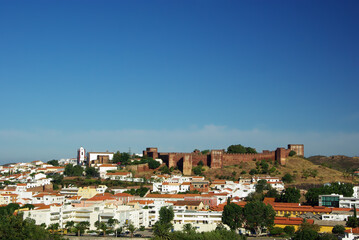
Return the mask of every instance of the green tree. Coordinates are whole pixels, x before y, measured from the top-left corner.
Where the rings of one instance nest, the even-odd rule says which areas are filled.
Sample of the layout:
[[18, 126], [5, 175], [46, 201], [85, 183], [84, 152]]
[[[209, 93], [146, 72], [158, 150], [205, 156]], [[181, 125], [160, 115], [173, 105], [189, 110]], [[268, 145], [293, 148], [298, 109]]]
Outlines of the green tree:
[[298, 189], [294, 187], [292, 188], [286, 188], [284, 192], [284, 193], [281, 194], [280, 199], [281, 202], [292, 203], [299, 203], [300, 195], [301, 197], [299, 189]]
[[20, 208], [28, 208], [30, 210], [34, 209], [36, 207], [34, 205], [30, 204], [26, 204]]
[[130, 155], [128, 153], [124, 152], [122, 153], [121, 154], [120, 161], [122, 165], [127, 165], [131, 162], [129, 161], [130, 159]]
[[148, 161], [148, 165], [150, 169], [157, 169], [161, 164], [157, 161], [151, 158], [149, 158]]
[[160, 211], [159, 212], [160, 217], [159, 219], [160, 223], [169, 223], [173, 220], [174, 216], [174, 212], [172, 208], [173, 207], [161, 207]]
[[96, 223], [94, 224], [97, 229], [102, 231], [104, 236], [106, 235], [106, 232], [108, 228], [107, 224], [104, 222], [102, 222], [98, 220], [99, 221], [94, 222]]
[[246, 220], [246, 227], [249, 229], [254, 230], [257, 236], [260, 235], [263, 229], [265, 228], [270, 229], [274, 224], [275, 211], [273, 209], [271, 205], [267, 205], [262, 202], [258, 201], [253, 201], [255, 202], [248, 202], [245, 206], [243, 211], [244, 215], [244, 217]]
[[76, 230], [77, 234], [77, 236], [81, 236], [85, 231], [87, 229], [89, 229], [90, 225], [91, 224], [87, 221], [83, 222], [80, 222], [75, 225], [74, 228]]
[[65, 228], [66, 228], [68, 232], [72, 232], [72, 228], [73, 228], [75, 224], [74, 221], [70, 221], [66, 222]]
[[201, 166], [197, 166], [192, 168], [194, 174], [197, 175], [202, 175], [202, 172], [203, 170]]
[[114, 153], [112, 160], [113, 163], [119, 163], [121, 160], [121, 154], [118, 150], [116, 153]]
[[245, 147], [240, 144], [236, 144], [238, 145], [231, 145], [227, 148], [227, 152], [230, 153], [257, 153], [255, 149], [254, 148], [246, 147]]
[[255, 187], [256, 188], [256, 192], [258, 193], [262, 193], [264, 190], [268, 190], [270, 189], [270, 185], [268, 184], [266, 180], [261, 179], [261, 180], [258, 181]]
[[166, 166], [168, 165], [166, 165], [162, 166], [159, 170], [160, 170], [162, 174], [170, 174], [170, 171], [168, 167]]
[[296, 152], [292, 150], [289, 152], [289, 156], [291, 157], [296, 155]]
[[231, 230], [235, 230], [239, 228], [241, 225], [243, 221], [243, 208], [238, 205], [234, 203], [227, 203], [227, 204], [224, 208], [222, 214], [222, 222], [230, 227]]
[[293, 238], [293, 240], [317, 240], [319, 236], [317, 232], [311, 229], [305, 229], [303, 230], [298, 230], [295, 234]]
[[255, 169], [251, 169], [249, 173], [251, 175], [259, 174], [257, 173], [259, 172]]
[[323, 186], [316, 188], [310, 188], [305, 195], [308, 204], [313, 205], [319, 205], [318, 201], [319, 197], [319, 195], [328, 195], [333, 193], [341, 195], [344, 195], [345, 197], [349, 197], [353, 195], [353, 184], [349, 183], [342, 183], [334, 182], [329, 185]]
[[265, 195], [265, 197], [278, 199], [280, 196], [275, 188], [271, 188]]
[[284, 231], [287, 235], [292, 236], [294, 235], [295, 231], [295, 227], [293, 226], [286, 226], [285, 228], [284, 226]]
[[340, 234], [344, 234], [345, 228], [343, 225], [335, 225], [332, 230], [332, 233], [335, 234], [339, 235]]
[[346, 225], [347, 227], [356, 228], [359, 226], [359, 219], [357, 218], [357, 214], [356, 207], [354, 204], [354, 209], [353, 209], [354, 211], [353, 216], [348, 217], [348, 219], [346, 223]]
[[5, 214], [0, 214], [0, 239], [17, 240], [31, 240], [35, 239], [40, 240], [52, 240], [63, 239], [61, 235], [50, 235], [48, 231], [42, 226], [35, 224], [35, 220], [27, 218], [28, 219], [23, 219], [22, 212], [15, 215], [7, 213]]
[[158, 238], [158, 239], [165, 240], [169, 240], [170, 238], [170, 229], [172, 228], [172, 224], [170, 223], [162, 223], [159, 221], [158, 221], [154, 224], [153, 228], [153, 232], [154, 236]]
[[292, 183], [294, 180], [294, 178], [291, 174], [287, 173], [282, 177], [282, 181], [285, 183]]
[[201, 154], [206, 155], [211, 151], [207, 149], [208, 150], [205, 150], [201, 151]]
[[186, 234], [191, 234], [196, 232], [196, 228], [195, 228], [189, 223], [188, 223], [184, 225], [183, 228], [183, 232], [188, 233]]
[[86, 167], [85, 171], [86, 175], [86, 177], [99, 177], [99, 173], [96, 168], [92, 167]]
[[117, 236], [118, 232], [118, 228], [116, 228], [116, 226], [119, 222], [118, 220], [114, 218], [110, 218], [107, 222], [107, 226], [108, 225], [110, 229], [115, 231], [115, 236]]
[[82, 176], [83, 170], [83, 168], [82, 167], [78, 165], [74, 166], [72, 164], [68, 164], [68, 166], [67, 164], [64, 171], [64, 175], [69, 176]]
[[131, 234], [131, 238], [133, 238], [133, 235], [136, 230], [137, 230], [133, 224], [131, 224], [128, 226], [128, 230], [129, 230]]
[[52, 165], [55, 166], [59, 166], [58, 160], [53, 159], [53, 160], [48, 161], [47, 163]]
[[277, 236], [282, 235], [284, 233], [284, 229], [280, 227], [274, 227], [270, 229], [270, 235]]

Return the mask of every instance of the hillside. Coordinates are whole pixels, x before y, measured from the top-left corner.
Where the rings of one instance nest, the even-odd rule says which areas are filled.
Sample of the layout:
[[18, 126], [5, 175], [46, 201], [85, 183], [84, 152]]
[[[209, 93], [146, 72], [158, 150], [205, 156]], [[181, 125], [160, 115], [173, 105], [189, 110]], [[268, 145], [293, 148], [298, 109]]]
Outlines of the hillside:
[[323, 165], [328, 167], [334, 169], [341, 171], [346, 171], [355, 170], [359, 168], [359, 157], [350, 157], [341, 155], [331, 156], [323, 156], [317, 155], [319, 156], [313, 156], [308, 158], [308, 160], [315, 164], [319, 165]]
[[[295, 176], [295, 181], [290, 185], [304, 185], [321, 184], [329, 182], [337, 181], [346, 182], [352, 182], [355, 180], [339, 171], [322, 165], [317, 165], [306, 159], [298, 157], [288, 157], [286, 166], [278, 166], [276, 167], [272, 164], [269, 164], [269, 168], [275, 167], [277, 170], [270, 175], [282, 178], [286, 173], [288, 173]], [[251, 169], [255, 169], [256, 167], [255, 161], [250, 162], [242, 163], [240, 165], [228, 166], [221, 169], [207, 169], [204, 173], [206, 177], [211, 179], [215, 179], [222, 176], [229, 176], [227, 177], [235, 176], [235, 178], [242, 177], [252, 177], [249, 173]], [[242, 174], [241, 172], [247, 172]], [[268, 175], [270, 174], [262, 174], [264, 175]]]

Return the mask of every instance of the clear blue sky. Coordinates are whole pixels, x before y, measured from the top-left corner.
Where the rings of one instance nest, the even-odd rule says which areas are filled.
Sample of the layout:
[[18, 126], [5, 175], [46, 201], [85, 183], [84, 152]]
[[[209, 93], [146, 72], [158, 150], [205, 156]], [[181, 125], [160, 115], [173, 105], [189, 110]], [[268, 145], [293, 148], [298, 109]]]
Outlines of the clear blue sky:
[[80, 145], [91, 151], [115, 150], [140, 152], [147, 146], [157, 146], [162, 151], [191, 151], [195, 148], [206, 149], [221, 149], [239, 143], [257, 148], [271, 150], [289, 143], [304, 143], [307, 156], [319, 154], [326, 155], [338, 154], [359, 155], [359, 93], [359, 1], [146, 1], [10, 1], [0, 1], [0, 163], [15, 161], [46, 160], [64, 157], [74, 157]]

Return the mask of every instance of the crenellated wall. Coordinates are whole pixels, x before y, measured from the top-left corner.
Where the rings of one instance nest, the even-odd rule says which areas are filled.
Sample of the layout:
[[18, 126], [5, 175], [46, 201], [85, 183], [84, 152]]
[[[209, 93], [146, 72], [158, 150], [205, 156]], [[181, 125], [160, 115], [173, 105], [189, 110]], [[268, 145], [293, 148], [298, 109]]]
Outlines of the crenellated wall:
[[[293, 145], [288, 145], [289, 149], [282, 148], [278, 148], [274, 151], [265, 150], [261, 153], [251, 154], [243, 154], [227, 153], [223, 150], [213, 150], [208, 154], [204, 155], [199, 152], [187, 153], [159, 153], [157, 148], [147, 148], [146, 151], [143, 151], [144, 156], [147, 156], [155, 158], [159, 158], [170, 167], [177, 167], [182, 170], [184, 175], [190, 175], [192, 170], [192, 166], [197, 166], [201, 160], [205, 166], [206, 165], [212, 168], [221, 168], [224, 166], [236, 165], [242, 162], [247, 162], [255, 160], [264, 160], [262, 159], [277, 161], [281, 164], [285, 166], [285, 160], [288, 156], [290, 151], [293, 149]], [[299, 146], [300, 150], [300, 153], [304, 155], [304, 146], [297, 144], [296, 147]]]

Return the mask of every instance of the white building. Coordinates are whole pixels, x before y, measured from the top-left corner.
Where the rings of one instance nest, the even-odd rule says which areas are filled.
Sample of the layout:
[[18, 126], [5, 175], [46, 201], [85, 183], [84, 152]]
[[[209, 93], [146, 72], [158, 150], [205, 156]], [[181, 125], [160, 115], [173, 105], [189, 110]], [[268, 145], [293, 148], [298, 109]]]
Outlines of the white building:
[[63, 195], [55, 193], [48, 193], [44, 192], [33, 196], [32, 201], [33, 204], [43, 204], [47, 205], [54, 204], [63, 204], [65, 200], [65, 198]]
[[120, 206], [109, 205], [101, 204], [97, 204], [90, 207], [74, 207], [70, 205], [56, 206], [55, 205], [47, 206], [32, 210], [24, 211], [24, 218], [31, 218], [35, 220], [36, 224], [41, 225], [39, 224], [45, 223], [47, 226], [55, 223], [59, 223], [61, 229], [65, 226], [67, 222], [72, 221], [76, 223], [86, 221], [90, 223], [90, 230], [96, 230], [95, 223], [96, 221], [107, 222], [111, 218], [117, 219], [119, 223], [116, 227], [124, 226], [129, 224], [133, 224], [137, 229], [141, 226], [148, 227], [149, 220], [148, 215], [148, 209], [135, 209], [129, 206], [124, 205]]

